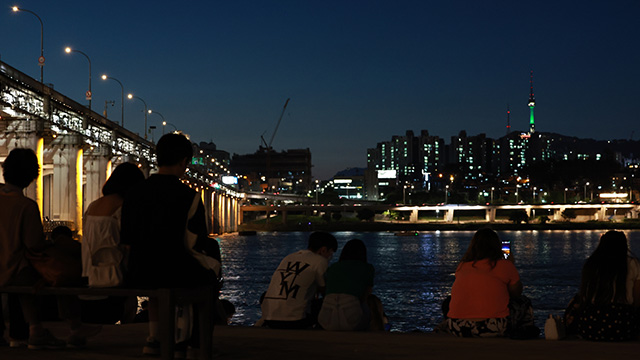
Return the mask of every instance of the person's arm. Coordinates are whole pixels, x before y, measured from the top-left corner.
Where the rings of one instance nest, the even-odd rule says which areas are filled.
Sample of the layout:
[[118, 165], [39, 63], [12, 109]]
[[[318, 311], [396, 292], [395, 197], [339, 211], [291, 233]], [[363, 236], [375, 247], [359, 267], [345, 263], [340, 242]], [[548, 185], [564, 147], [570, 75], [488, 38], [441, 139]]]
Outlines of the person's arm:
[[640, 280], [636, 280], [634, 283], [633, 288], [633, 305], [636, 307], [640, 307]]
[[512, 284], [509, 284], [508, 287], [509, 294], [511, 297], [520, 296], [522, 293], [523, 289], [523, 285], [521, 281], [519, 279], [518, 281]]
[[43, 251], [48, 246], [45, 240], [39, 209], [35, 202], [25, 209], [24, 218], [21, 227], [22, 236], [23, 242], [26, 248], [31, 251], [38, 252]]

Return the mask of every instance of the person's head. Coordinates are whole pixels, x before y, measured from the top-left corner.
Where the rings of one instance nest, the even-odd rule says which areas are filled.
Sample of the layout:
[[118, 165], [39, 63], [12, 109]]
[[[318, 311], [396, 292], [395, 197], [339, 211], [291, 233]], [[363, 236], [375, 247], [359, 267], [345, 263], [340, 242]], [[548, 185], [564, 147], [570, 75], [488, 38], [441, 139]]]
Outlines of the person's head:
[[54, 228], [51, 233], [51, 240], [55, 241], [55, 240], [61, 236], [65, 236], [69, 238], [73, 238], [73, 232], [69, 227], [62, 225]]
[[583, 299], [599, 304], [614, 302], [626, 302], [626, 286], [628, 247], [626, 236], [623, 232], [611, 230], [602, 235], [598, 246], [591, 256], [587, 259], [583, 268], [580, 293]]
[[26, 188], [30, 183], [38, 177], [40, 168], [37, 157], [33, 150], [24, 148], [14, 148], [9, 154], [2, 165], [4, 178], [6, 183], [22, 188]]
[[186, 159], [187, 164], [191, 161], [193, 154], [193, 150], [191, 142], [182, 134], [169, 133], [162, 136], [157, 143], [156, 148], [158, 167], [178, 165]]
[[503, 256], [500, 239], [498, 235], [494, 230], [488, 228], [484, 228], [477, 231], [472, 238], [468, 248], [461, 261], [461, 262], [480, 261], [478, 260], [489, 259], [492, 268], [498, 260], [503, 259]]
[[337, 246], [338, 247], [336, 238], [332, 235], [328, 233], [324, 232], [317, 231], [310, 234], [308, 245], [308, 249], [328, 259], [330, 259], [337, 250]]
[[104, 196], [115, 194], [124, 197], [131, 188], [140, 182], [144, 180], [144, 175], [140, 169], [135, 164], [126, 162], [117, 166], [103, 186], [102, 191]]
[[359, 239], [352, 239], [345, 244], [340, 255], [339, 260], [340, 261], [352, 260], [356, 260], [360, 261], [367, 262], [366, 246], [365, 246], [364, 242]]

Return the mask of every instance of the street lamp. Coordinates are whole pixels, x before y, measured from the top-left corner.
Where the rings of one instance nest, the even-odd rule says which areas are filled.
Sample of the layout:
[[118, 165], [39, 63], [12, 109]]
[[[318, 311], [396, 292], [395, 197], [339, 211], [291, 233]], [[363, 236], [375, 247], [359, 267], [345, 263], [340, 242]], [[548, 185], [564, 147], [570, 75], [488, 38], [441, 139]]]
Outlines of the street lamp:
[[148, 108], [146, 102], [141, 98], [132, 94], [128, 94], [128, 98], [131, 99], [135, 98], [143, 102], [145, 108], [144, 113], [144, 117], [145, 121], [144, 126], [144, 139], [147, 140], [147, 130], [148, 132], [147, 125], [147, 118]]
[[586, 182], [584, 186], [584, 199], [586, 203], [587, 200], [587, 186], [591, 183], [587, 182]]
[[493, 204], [494, 192], [495, 188], [493, 186], [491, 189], [491, 196], [490, 198], [491, 202], [489, 203]]
[[71, 47], [66, 47], [65, 50], [66, 53], [76, 52], [82, 55], [88, 60], [89, 68], [89, 86], [88, 91], [86, 94], [86, 99], [89, 100], [89, 110], [91, 110], [92, 90], [92, 85], [91, 87], [92, 79], [91, 60], [87, 54], [79, 50], [73, 49], [69, 48]]
[[448, 193], [449, 185], [446, 185], [445, 188], [445, 202], [443, 203], [447, 204], [448, 198]]
[[101, 78], [104, 80], [110, 79], [115, 81], [120, 85], [121, 89], [121, 126], [124, 127], [124, 89], [123, 85], [118, 79], [108, 76], [104, 73]]
[[564, 191], [564, 202], [566, 205], [567, 201], [567, 194], [568, 188], [565, 188]]
[[38, 66], [39, 64], [41, 70], [40, 73], [41, 73], [40, 82], [43, 83], [43, 70], [45, 62], [45, 59], [43, 53], [43, 22], [41, 18], [34, 12], [26, 9], [20, 8], [17, 6], [13, 6], [12, 8], [13, 12], [18, 12], [20, 11], [29, 13], [35, 16], [36, 16], [40, 23], [41, 27], [41, 51], [40, 56], [38, 59]]
[[[177, 127], [173, 124], [169, 122], [163, 121], [163, 126], [170, 125], [174, 128], [174, 131], [176, 132], [178, 131]], [[164, 134], [164, 129], [163, 132]]]
[[162, 118], [163, 122], [162, 123], [162, 135], [164, 135], [165, 131], [164, 131], [165, 129], [166, 121], [163, 115], [157, 111], [149, 109], [148, 112], [150, 114], [154, 113], [158, 115]]

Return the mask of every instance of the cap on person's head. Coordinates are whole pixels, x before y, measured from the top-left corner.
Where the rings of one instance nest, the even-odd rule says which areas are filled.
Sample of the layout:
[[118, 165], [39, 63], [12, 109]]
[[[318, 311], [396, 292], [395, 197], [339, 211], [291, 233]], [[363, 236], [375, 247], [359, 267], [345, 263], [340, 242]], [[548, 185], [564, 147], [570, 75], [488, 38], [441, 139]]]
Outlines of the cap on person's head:
[[38, 177], [40, 168], [39, 167], [38, 159], [33, 150], [24, 148], [14, 148], [9, 154], [2, 165], [4, 178], [6, 182], [24, 189], [34, 180]]
[[156, 146], [156, 150], [158, 166], [170, 166], [178, 164], [181, 161], [186, 158], [190, 161], [193, 155], [193, 150], [191, 142], [182, 134], [169, 133], [162, 136], [159, 140]]
[[325, 232], [317, 231], [310, 234], [308, 245], [308, 249], [314, 252], [318, 251], [320, 248], [325, 247], [330, 250], [337, 251], [338, 244], [336, 239], [332, 234]]

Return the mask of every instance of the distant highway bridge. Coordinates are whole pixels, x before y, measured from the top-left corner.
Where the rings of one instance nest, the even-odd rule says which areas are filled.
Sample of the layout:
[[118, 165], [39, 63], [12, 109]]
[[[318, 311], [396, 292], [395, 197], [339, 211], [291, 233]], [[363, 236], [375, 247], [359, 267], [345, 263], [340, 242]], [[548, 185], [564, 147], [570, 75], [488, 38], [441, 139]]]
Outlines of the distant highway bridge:
[[640, 211], [640, 205], [634, 204], [561, 204], [511, 205], [461, 205], [455, 204], [424, 206], [389, 205], [383, 204], [372, 205], [368, 204], [362, 206], [328, 205], [241, 205], [241, 222], [249, 212], [263, 213], [268, 217], [275, 215], [282, 215], [282, 221], [286, 222], [287, 216], [291, 213], [300, 213], [308, 215], [339, 212], [346, 212], [353, 213], [366, 208], [378, 213], [386, 211], [394, 211], [402, 214], [406, 222], [411, 223], [425, 222], [419, 218], [421, 214], [442, 214], [442, 220], [436, 220], [449, 223], [454, 222], [457, 216], [462, 218], [471, 213], [475, 215], [482, 214], [483, 220], [490, 223], [502, 218], [508, 218], [509, 213], [515, 210], [524, 210], [530, 218], [544, 215], [553, 221], [559, 221], [565, 219], [562, 215], [565, 210], [572, 210], [576, 217], [573, 221], [605, 220], [621, 220], [625, 218], [637, 218]]

